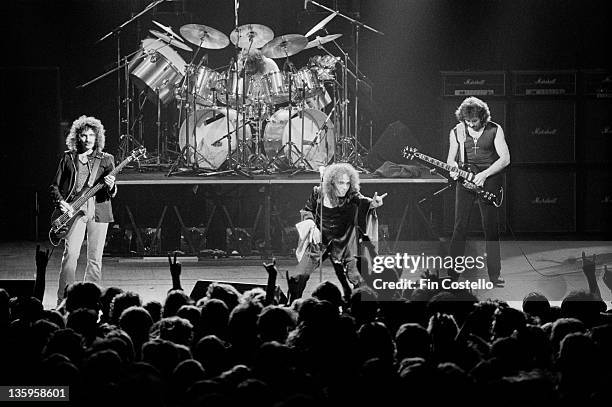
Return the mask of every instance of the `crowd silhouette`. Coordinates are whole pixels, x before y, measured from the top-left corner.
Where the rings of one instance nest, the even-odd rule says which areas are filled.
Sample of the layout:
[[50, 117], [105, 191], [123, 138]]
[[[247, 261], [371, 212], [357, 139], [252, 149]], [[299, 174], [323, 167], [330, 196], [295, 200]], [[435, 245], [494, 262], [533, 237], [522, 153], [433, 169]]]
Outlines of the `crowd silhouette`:
[[[166, 298], [144, 304], [139, 294], [116, 287], [101, 288], [94, 283], [78, 282], [67, 288], [65, 300], [57, 309], [44, 309], [42, 304], [48, 251], [36, 250], [37, 278], [33, 296], [12, 297], [0, 288], [0, 385], [69, 385], [71, 405], [109, 406], [115, 403], [154, 406], [209, 406], [246, 405], [269, 406], [354, 405], [397, 405], [421, 400], [432, 405], [447, 403], [506, 406], [579, 405], [609, 405], [608, 385], [612, 382], [612, 310], [601, 300], [594, 260], [583, 255], [583, 270], [590, 290], [570, 292], [556, 308], [542, 294], [534, 292], [523, 297], [522, 312], [494, 299], [479, 300], [468, 292], [419, 290], [405, 291], [391, 301], [364, 286], [349, 293], [328, 280], [318, 285], [310, 296], [281, 304], [275, 288], [278, 271], [274, 263], [263, 265], [268, 274], [267, 290], [256, 288], [241, 294], [230, 284], [211, 283], [204, 297], [194, 301], [181, 287], [181, 263], [170, 256], [170, 282]], [[612, 291], [612, 273], [605, 268], [601, 282]]]

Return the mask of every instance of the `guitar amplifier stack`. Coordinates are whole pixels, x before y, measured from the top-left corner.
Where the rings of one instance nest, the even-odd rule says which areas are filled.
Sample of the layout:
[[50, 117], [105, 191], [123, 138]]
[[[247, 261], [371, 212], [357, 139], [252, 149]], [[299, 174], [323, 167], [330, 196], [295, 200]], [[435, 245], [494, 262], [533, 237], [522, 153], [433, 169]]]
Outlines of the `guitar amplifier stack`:
[[[442, 146], [440, 156], [445, 160], [448, 149], [448, 132], [456, 123], [454, 112], [464, 98], [471, 95], [480, 98], [489, 104], [493, 121], [503, 126], [510, 152], [512, 164], [507, 177], [505, 203], [502, 214], [514, 231], [526, 233], [539, 232], [569, 233], [578, 232], [606, 232], [611, 228], [610, 217], [612, 201], [611, 178], [605, 164], [612, 151], [612, 74], [602, 71], [513, 71], [509, 73], [488, 72], [442, 72]], [[454, 194], [448, 193], [445, 200], [444, 222], [446, 231], [452, 231], [454, 219]], [[478, 214], [472, 217], [471, 231], [481, 230]], [[500, 219], [501, 231], [505, 230], [505, 220]]]

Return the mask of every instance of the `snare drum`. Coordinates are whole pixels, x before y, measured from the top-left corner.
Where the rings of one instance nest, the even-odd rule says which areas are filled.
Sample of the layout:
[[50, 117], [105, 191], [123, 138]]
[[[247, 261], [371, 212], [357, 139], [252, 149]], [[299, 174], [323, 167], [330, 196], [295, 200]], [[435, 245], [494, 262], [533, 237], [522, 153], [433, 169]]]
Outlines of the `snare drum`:
[[186, 64], [182, 57], [167, 44], [155, 39], [148, 38], [142, 41], [142, 47], [132, 60], [128, 63], [128, 69], [137, 88], [147, 91], [147, 97], [155, 103], [158, 99], [163, 105], [171, 102], [175, 96], [174, 88], [183, 80]]

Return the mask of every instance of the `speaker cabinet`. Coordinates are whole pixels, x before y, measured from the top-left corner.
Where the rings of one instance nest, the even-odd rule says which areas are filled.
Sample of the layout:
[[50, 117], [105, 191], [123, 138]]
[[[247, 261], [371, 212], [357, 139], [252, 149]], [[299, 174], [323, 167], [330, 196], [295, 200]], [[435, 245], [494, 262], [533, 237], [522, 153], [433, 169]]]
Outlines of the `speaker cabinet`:
[[577, 153], [580, 162], [594, 162], [598, 163], [609, 162], [612, 152], [612, 100], [601, 100], [587, 99], [582, 103], [580, 132], [577, 141]]
[[[205, 296], [209, 285], [212, 283], [219, 283], [228, 284], [232, 286], [242, 293], [255, 288], [262, 288], [265, 292], [266, 288], [266, 284], [259, 284], [240, 282], [223, 281], [207, 280], [198, 280], [195, 285], [189, 297], [196, 301]], [[286, 303], [287, 298], [278, 285], [277, 285], [276, 289], [280, 292], [281, 302]]]
[[590, 232], [603, 233], [607, 235], [612, 234], [612, 175], [609, 170], [601, 169], [589, 169], [580, 171], [578, 180], [579, 202], [579, 209], [578, 213], [582, 229], [586, 232]]
[[509, 176], [510, 192], [505, 198], [509, 198], [509, 210], [512, 227], [515, 232], [572, 232], [576, 231], [575, 202], [576, 176], [574, 169], [549, 169], [538, 167], [540, 168], [513, 168]]
[[576, 110], [574, 101], [558, 100], [523, 100], [514, 102], [510, 133], [507, 139], [513, 163], [570, 163], [575, 161], [575, 118]]

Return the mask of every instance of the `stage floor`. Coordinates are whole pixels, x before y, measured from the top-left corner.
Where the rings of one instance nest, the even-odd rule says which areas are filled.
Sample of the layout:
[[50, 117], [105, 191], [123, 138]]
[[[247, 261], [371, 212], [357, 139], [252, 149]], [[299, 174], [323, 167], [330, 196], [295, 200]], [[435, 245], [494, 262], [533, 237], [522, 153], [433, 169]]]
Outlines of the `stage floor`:
[[[539, 291], [552, 301], [560, 301], [569, 291], [589, 289], [582, 271], [581, 253], [585, 251], [587, 255], [597, 254], [597, 277], [602, 296], [607, 301], [612, 301], [612, 295], [600, 279], [605, 265], [612, 269], [612, 242], [574, 241], [502, 241], [502, 274], [506, 281], [506, 287], [473, 291], [479, 299], [491, 298], [506, 300], [519, 309], [523, 296], [532, 291]], [[105, 257], [103, 261], [103, 284], [137, 292], [144, 301], [157, 300], [162, 302], [171, 284], [167, 258], [129, 258]], [[185, 291], [190, 293], [198, 279], [266, 284], [267, 276], [260, 258], [232, 257], [197, 261], [193, 258], [183, 258], [182, 284]], [[35, 270], [34, 258], [36, 242], [6, 242], [0, 244], [0, 279], [33, 279]], [[52, 254], [47, 270], [44, 303], [45, 308], [51, 308], [55, 306], [59, 268], [62, 254], [60, 245]], [[337, 281], [330, 264], [326, 261], [321, 277], [316, 270], [308, 283], [306, 294], [310, 294], [320, 280]], [[283, 272], [296, 266], [295, 258], [283, 258], [278, 261], [278, 267], [281, 272], [277, 282], [285, 292], [287, 287]], [[471, 250], [482, 251], [483, 242], [470, 241]], [[84, 261], [80, 261], [76, 278], [82, 278], [84, 270]], [[471, 282], [478, 278], [486, 278], [486, 272], [468, 276]], [[80, 259], [85, 258], [85, 246]], [[524, 258], [522, 252], [526, 254], [529, 262]]]

